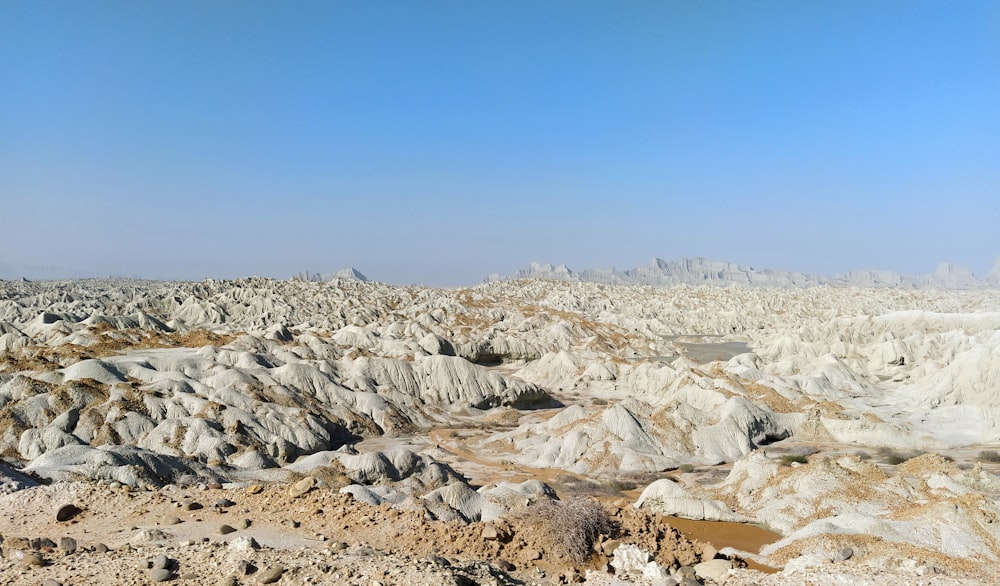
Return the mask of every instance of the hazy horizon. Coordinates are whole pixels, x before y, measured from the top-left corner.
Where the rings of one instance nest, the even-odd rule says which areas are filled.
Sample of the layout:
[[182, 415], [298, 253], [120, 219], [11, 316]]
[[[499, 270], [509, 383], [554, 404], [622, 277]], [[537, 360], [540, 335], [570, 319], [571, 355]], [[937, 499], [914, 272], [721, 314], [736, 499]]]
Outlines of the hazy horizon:
[[688, 3], [375, 3], [52, 3], [0, 2], [0, 210], [0, 266], [62, 267], [81, 274], [192, 280], [256, 275], [285, 278], [301, 271], [329, 273], [352, 265], [377, 281], [445, 285], [475, 284], [489, 273], [510, 274], [534, 261], [584, 268], [630, 268], [655, 258], [703, 257], [751, 266], [826, 275], [873, 268], [920, 275], [947, 261], [987, 274], [1000, 246], [1000, 4], [985, 2]]

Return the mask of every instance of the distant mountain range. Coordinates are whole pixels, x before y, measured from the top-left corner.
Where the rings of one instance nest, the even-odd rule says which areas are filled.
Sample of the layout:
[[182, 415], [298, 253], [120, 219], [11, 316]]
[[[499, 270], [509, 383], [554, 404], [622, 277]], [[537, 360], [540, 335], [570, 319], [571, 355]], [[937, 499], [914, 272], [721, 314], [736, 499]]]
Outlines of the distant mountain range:
[[322, 274], [303, 271], [292, 277], [293, 279], [316, 282], [328, 282], [338, 279], [342, 279], [362, 281], [369, 281], [368, 277], [355, 268], [350, 267], [339, 270], [335, 273], [330, 273]]
[[[971, 289], [1000, 288], [1000, 256], [998, 256], [991, 271], [982, 278], [977, 278], [971, 270], [951, 263], [940, 263], [933, 273], [922, 275], [907, 275], [887, 270], [862, 270], [832, 277], [771, 269], [759, 270], [729, 262], [702, 258], [682, 259], [671, 261], [655, 258], [647, 265], [626, 270], [606, 269], [589, 269], [575, 272], [565, 265], [544, 264], [533, 262], [528, 268], [520, 270], [508, 278], [532, 278], [582, 281], [615, 284], [634, 284], [664, 286], [684, 284], [694, 285], [786, 287], [841, 286], [918, 289]], [[494, 275], [487, 280], [494, 280], [501, 277]]]

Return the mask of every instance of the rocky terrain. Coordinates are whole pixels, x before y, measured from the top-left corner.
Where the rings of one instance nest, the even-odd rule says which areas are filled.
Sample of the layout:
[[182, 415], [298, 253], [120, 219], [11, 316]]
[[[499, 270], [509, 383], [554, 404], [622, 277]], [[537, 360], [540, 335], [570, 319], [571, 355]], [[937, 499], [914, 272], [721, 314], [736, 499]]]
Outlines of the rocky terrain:
[[191, 283], [103, 280], [0, 283], [0, 583], [144, 583], [553, 584], [990, 583], [1000, 556], [1000, 427], [1000, 291], [831, 287], [618, 286], [575, 279], [496, 281], [472, 288], [447, 290], [384, 285], [347, 273], [279, 281], [259, 278]]

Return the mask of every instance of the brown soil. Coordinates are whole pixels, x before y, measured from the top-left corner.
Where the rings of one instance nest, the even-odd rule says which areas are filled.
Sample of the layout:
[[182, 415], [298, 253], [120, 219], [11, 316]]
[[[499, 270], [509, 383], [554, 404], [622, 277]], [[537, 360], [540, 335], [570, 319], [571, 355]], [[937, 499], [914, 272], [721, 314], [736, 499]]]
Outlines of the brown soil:
[[[318, 488], [298, 498], [291, 497], [285, 485], [266, 486], [256, 495], [245, 489], [208, 489], [168, 487], [155, 491], [132, 491], [88, 483], [69, 483], [31, 489], [1, 497], [0, 533], [3, 537], [4, 560], [0, 560], [0, 583], [12, 583], [23, 569], [17, 558], [31, 549], [32, 538], [48, 538], [58, 544], [63, 537], [73, 537], [84, 551], [103, 543], [116, 552], [127, 552], [137, 547], [171, 550], [205, 542], [224, 543], [242, 536], [250, 536], [266, 547], [291, 553], [326, 548], [342, 542], [349, 547], [369, 547], [382, 552], [419, 557], [437, 555], [459, 560], [507, 561], [526, 576], [537, 576], [539, 570], [552, 577], [604, 567], [609, 557], [597, 552], [583, 562], [576, 561], [551, 538], [554, 532], [540, 531], [529, 517], [515, 515], [488, 524], [497, 529], [498, 539], [483, 539], [484, 525], [428, 520], [423, 513], [366, 505], [330, 488]], [[627, 506], [606, 508], [618, 530], [598, 537], [598, 544], [613, 539], [638, 545], [654, 553], [657, 560], [666, 566], [689, 565], [701, 560], [705, 544], [690, 540], [662, 520]], [[42, 546], [40, 551], [62, 578], [77, 584], [84, 574], [73, 575], [75, 565], [82, 565], [81, 558]], [[217, 584], [229, 570], [207, 561], [190, 569], [200, 577], [191, 584]], [[55, 515], [58, 506], [70, 502], [83, 510], [69, 522], [56, 522]], [[225, 497], [236, 504], [218, 510], [212, 504]], [[223, 523], [240, 529], [225, 536], [218, 532]], [[130, 580], [143, 575], [137, 571], [122, 583], [142, 583]], [[186, 504], [195, 501], [203, 506], [192, 511]], [[556, 534], [573, 528], [554, 527]]]

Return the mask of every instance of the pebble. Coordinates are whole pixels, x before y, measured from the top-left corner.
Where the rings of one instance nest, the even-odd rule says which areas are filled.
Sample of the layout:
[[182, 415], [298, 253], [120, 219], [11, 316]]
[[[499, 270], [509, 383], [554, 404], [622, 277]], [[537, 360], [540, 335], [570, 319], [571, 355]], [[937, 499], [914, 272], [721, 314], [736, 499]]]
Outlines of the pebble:
[[311, 476], [306, 476], [292, 485], [289, 490], [289, 497], [296, 498], [305, 494], [315, 487], [316, 483], [315, 477]]
[[231, 507], [236, 505], [236, 503], [226, 498], [223, 498], [215, 501], [214, 506], [217, 507], [226, 508]]
[[230, 541], [228, 548], [231, 551], [244, 551], [242, 552], [261, 549], [259, 544], [252, 536], [241, 536]]
[[226, 535], [237, 531], [237, 529], [227, 524], [223, 524], [218, 528], [218, 533], [222, 535]]
[[266, 570], [259, 575], [258, 582], [262, 584], [268, 584], [276, 582], [280, 579], [286, 570], [281, 566], [276, 566]]
[[83, 510], [74, 504], [64, 504], [58, 508], [55, 515], [58, 522], [64, 522], [70, 520], [80, 513]]
[[170, 570], [163, 568], [155, 568], [150, 573], [150, 579], [155, 582], [162, 582], [171, 580], [173, 576]]
[[162, 554], [155, 557], [152, 566], [153, 569], [165, 569], [169, 567], [171, 560], [165, 555]]
[[257, 571], [257, 567], [250, 562], [246, 560], [241, 560], [237, 567], [239, 572], [244, 575], [249, 575]]
[[841, 549], [837, 552], [837, 556], [836, 556], [839, 561], [844, 561], [848, 560], [853, 556], [854, 552], [851, 547], [846, 547]]
[[56, 548], [56, 543], [50, 539], [46, 537], [42, 537], [38, 538], [34, 538], [30, 540], [30, 544], [32, 549], [39, 550], [45, 549], [52, 550]]
[[42, 566], [46, 563], [40, 555], [32, 553], [27, 553], [29, 554], [25, 554], [22, 560], [25, 565], [32, 566]]
[[246, 488], [246, 493], [253, 495], [261, 493], [263, 491], [263, 487], [258, 484], [252, 484]]
[[175, 525], [181, 523], [182, 521], [181, 519], [175, 516], [168, 516], [161, 519], [160, 522], [163, 525]]
[[103, 543], [98, 543], [98, 544], [94, 546], [94, 551], [97, 553], [106, 553], [109, 551], [109, 547]]
[[65, 536], [61, 538], [60, 537], [59, 548], [67, 554], [71, 554], [75, 552], [78, 548], [77, 542], [73, 537]]
[[236, 524], [237, 529], [245, 529], [251, 526], [251, 521], [248, 519], [243, 519], [239, 521]]
[[203, 508], [203, 504], [193, 501], [192, 502], [188, 502], [185, 506], [186, 510], [191, 511], [198, 510]]

